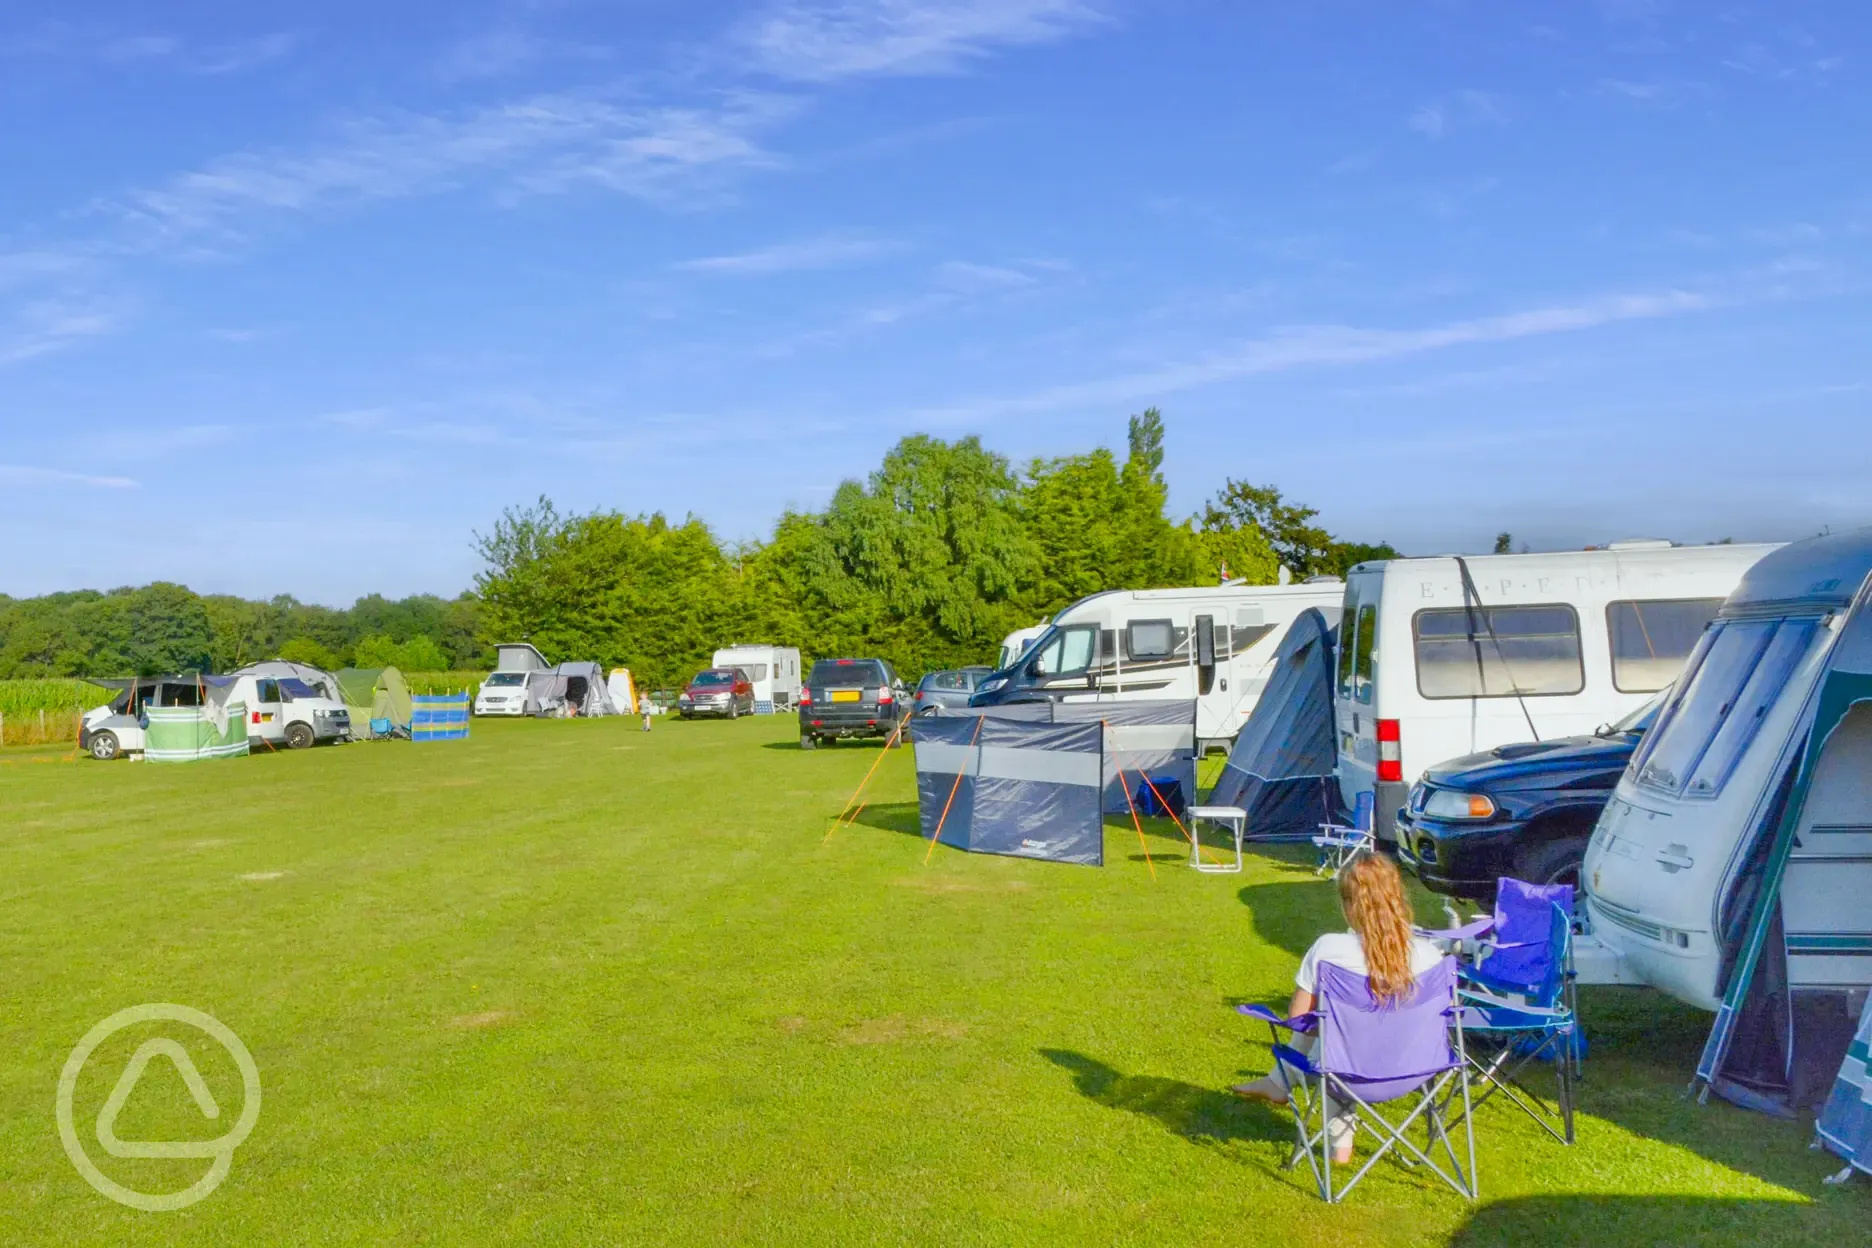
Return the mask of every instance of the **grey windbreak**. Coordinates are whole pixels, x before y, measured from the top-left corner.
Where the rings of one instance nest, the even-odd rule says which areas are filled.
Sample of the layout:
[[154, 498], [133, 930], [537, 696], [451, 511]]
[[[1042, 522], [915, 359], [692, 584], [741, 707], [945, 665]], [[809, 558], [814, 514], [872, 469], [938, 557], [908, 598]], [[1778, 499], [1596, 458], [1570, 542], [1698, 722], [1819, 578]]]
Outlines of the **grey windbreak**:
[[964, 850], [1090, 865], [1103, 864], [1104, 726], [1097, 721], [1061, 724], [1026, 717], [963, 715], [928, 717], [918, 722], [914, 735], [920, 820], [924, 836]]

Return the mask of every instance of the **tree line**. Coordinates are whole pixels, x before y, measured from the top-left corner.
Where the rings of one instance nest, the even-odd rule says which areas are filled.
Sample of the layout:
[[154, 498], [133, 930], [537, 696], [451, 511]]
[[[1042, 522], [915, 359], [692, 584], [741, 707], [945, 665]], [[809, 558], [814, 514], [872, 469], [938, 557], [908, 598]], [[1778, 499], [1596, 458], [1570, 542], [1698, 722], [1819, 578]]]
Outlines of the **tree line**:
[[886, 658], [904, 675], [990, 660], [1004, 636], [1100, 589], [1275, 581], [1283, 565], [1296, 577], [1342, 574], [1353, 562], [1396, 555], [1388, 545], [1342, 541], [1317, 525], [1315, 510], [1284, 499], [1278, 489], [1231, 480], [1196, 516], [1179, 520], [1168, 514], [1161, 414], [1153, 408], [1130, 419], [1124, 458], [1105, 448], [1016, 466], [971, 436], [950, 442], [919, 434], [901, 440], [865, 480], [842, 483], [822, 510], [783, 513], [766, 541], [725, 543], [700, 519], [612, 511], [563, 515], [549, 499], [509, 509], [475, 542], [484, 564], [471, 591], [455, 599], [367, 597], [343, 611], [280, 598], [265, 602], [196, 594], [173, 583], [0, 601], [0, 678], [225, 669], [275, 655], [327, 667], [395, 665], [409, 671], [488, 666], [495, 642], [528, 640], [550, 657], [628, 666], [652, 686], [672, 686], [709, 661], [715, 649], [739, 641], [798, 646], [807, 656], [868, 655]]

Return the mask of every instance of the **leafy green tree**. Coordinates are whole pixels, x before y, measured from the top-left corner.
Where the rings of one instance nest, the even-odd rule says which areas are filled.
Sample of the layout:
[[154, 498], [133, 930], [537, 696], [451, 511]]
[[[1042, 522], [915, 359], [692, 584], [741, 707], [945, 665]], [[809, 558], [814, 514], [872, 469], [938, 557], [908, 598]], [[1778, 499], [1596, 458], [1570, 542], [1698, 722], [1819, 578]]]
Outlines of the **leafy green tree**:
[[1504, 531], [1495, 536], [1492, 554], [1504, 554], [1511, 553], [1513, 549], [1513, 538], [1510, 532]]
[[330, 671], [344, 666], [336, 654], [315, 640], [301, 637], [292, 639], [278, 649], [277, 657], [285, 661], [305, 664]]

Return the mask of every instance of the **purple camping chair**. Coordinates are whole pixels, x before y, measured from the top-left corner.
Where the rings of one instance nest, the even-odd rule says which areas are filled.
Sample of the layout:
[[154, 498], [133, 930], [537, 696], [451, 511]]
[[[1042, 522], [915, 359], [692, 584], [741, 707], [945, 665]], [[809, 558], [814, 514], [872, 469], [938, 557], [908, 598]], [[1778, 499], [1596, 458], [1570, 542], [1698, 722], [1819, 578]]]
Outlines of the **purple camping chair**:
[[[1239, 1012], [1266, 1022], [1275, 1036], [1274, 1055], [1289, 1071], [1297, 1140], [1286, 1170], [1307, 1159], [1323, 1199], [1334, 1204], [1348, 1194], [1382, 1157], [1396, 1149], [1406, 1165], [1422, 1165], [1471, 1201], [1477, 1198], [1474, 1136], [1469, 1114], [1468, 1069], [1462, 1046], [1462, 1023], [1456, 1000], [1457, 963], [1449, 957], [1419, 977], [1408, 999], [1384, 1007], [1374, 1003], [1367, 978], [1328, 963], [1320, 963], [1316, 1011], [1300, 1019], [1286, 1019], [1264, 1006], [1238, 1005]], [[1343, 1185], [1335, 1186], [1332, 1159], [1333, 1119], [1348, 1120], [1355, 1134], [1369, 1131], [1379, 1146]], [[1445, 1113], [1458, 1097], [1462, 1104], [1460, 1122], [1467, 1156], [1459, 1156]], [[1281, 1041], [1280, 1031], [1317, 1033], [1318, 1040], [1310, 1056]], [[1422, 1148], [1408, 1134], [1421, 1120], [1428, 1135]], [[1440, 1143], [1443, 1162], [1433, 1157]]]

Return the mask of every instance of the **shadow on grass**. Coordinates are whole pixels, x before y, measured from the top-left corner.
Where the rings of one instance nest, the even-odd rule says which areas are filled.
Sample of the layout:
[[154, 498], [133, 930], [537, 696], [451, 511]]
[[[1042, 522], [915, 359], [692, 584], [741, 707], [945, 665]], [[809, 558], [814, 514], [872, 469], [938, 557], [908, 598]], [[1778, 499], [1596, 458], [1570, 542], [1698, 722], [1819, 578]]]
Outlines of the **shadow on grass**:
[[1293, 1137], [1290, 1118], [1264, 1105], [1247, 1102], [1225, 1091], [1161, 1077], [1127, 1075], [1096, 1059], [1077, 1052], [1042, 1048], [1039, 1055], [1071, 1074], [1075, 1088], [1083, 1096], [1099, 1104], [1152, 1119], [1173, 1134], [1205, 1145], [1224, 1145], [1242, 1141], [1287, 1145]]
[[[826, 742], [821, 742], [815, 749], [819, 751], [842, 749], [874, 749], [883, 747], [884, 737], [865, 737]], [[805, 752], [796, 739], [761, 743], [761, 748], [766, 750], [795, 752]]]
[[918, 802], [885, 802], [866, 804], [854, 822], [859, 826], [899, 833], [922, 839], [923, 835], [920, 825]]
[[1613, 1245], [1668, 1244], [1675, 1248], [1707, 1245], [1728, 1248], [1745, 1243], [1791, 1243], [1804, 1239], [1803, 1224], [1812, 1219], [1813, 1209], [1793, 1201], [1683, 1196], [1631, 1196], [1573, 1194], [1506, 1199], [1478, 1209], [1449, 1241], [1453, 1248], [1485, 1248], [1497, 1245], [1539, 1245], [1543, 1248], [1609, 1248]]
[[1249, 911], [1258, 936], [1264, 941], [1297, 956], [1302, 956], [1318, 937], [1325, 932], [1343, 930], [1345, 926], [1332, 885], [1309, 874], [1245, 886], [1238, 891], [1238, 898]]

